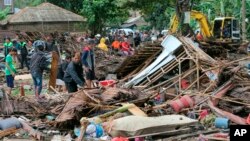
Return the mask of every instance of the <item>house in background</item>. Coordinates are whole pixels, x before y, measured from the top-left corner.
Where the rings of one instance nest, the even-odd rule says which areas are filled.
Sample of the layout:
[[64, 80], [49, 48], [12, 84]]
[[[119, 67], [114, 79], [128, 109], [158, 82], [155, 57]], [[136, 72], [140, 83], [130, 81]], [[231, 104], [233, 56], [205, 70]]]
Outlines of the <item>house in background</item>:
[[13, 14], [14, 12], [14, 0], [0, 0], [0, 10], [2, 10], [6, 8], [6, 7], [10, 7], [10, 12], [8, 13]]
[[23, 32], [49, 32], [47, 33], [56, 32], [80, 32], [85, 30], [84, 28], [86, 27], [85, 22], [86, 24], [86, 19], [80, 15], [78, 15], [72, 12], [62, 8], [50, 3], [43, 3], [35, 7], [27, 7], [23, 9], [22, 8], [19, 12], [7, 17], [5, 20], [1, 21], [0, 26], [0, 30], [18, 31]]
[[130, 16], [127, 21], [124, 22], [121, 26], [121, 28], [126, 28], [135, 29], [142, 26], [146, 26], [148, 25], [147, 21], [146, 23], [143, 17], [140, 13], [139, 11], [130, 11]]
[[[13, 37], [15, 37], [15, 33], [11, 31], [6, 30], [2, 30], [7, 28], [5, 27], [1, 27], [1, 26], [7, 22], [6, 20], [2, 20], [4, 21], [0, 21], [0, 38], [0, 43], [4, 41], [2, 40], [7, 37], [15, 38]], [[0, 11], [8, 7], [10, 7], [9, 15], [6, 17], [10, 17], [13, 13], [14, 15], [14, 1], [16, 0], [0, 0]], [[1, 48], [1, 44], [0, 46]]]

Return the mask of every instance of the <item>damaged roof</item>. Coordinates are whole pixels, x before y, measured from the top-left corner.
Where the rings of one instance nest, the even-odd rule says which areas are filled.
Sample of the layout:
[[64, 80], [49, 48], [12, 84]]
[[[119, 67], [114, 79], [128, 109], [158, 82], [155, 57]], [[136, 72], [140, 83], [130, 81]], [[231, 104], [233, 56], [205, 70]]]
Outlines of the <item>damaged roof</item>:
[[10, 17], [8, 20], [9, 23], [18, 23], [37, 22], [79, 22], [83, 22], [87, 20], [81, 16], [57, 6], [50, 3], [43, 3], [35, 7], [27, 7], [21, 10], [17, 13]]

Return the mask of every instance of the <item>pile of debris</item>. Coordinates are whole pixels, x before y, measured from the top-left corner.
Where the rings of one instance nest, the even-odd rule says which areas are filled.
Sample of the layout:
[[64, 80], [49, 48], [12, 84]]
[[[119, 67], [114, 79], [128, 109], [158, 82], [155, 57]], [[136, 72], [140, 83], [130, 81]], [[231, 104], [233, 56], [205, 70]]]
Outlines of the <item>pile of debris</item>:
[[[39, 136], [54, 138], [58, 137], [65, 138], [91, 139], [102, 140], [110, 140], [114, 141], [121, 140], [153, 140], [165, 138], [168, 140], [183, 140], [192, 136], [194, 140], [206, 140], [210, 139], [223, 140], [229, 140], [229, 124], [236, 124], [245, 125], [250, 124], [250, 118], [249, 114], [250, 110], [249, 98], [250, 86], [250, 78], [245, 63], [250, 57], [247, 57], [236, 60], [216, 60], [207, 54], [193, 42], [190, 38], [182, 37], [176, 37], [168, 35], [161, 44], [162, 47], [156, 44], [146, 44], [142, 47], [132, 56], [128, 57], [123, 61], [116, 61], [110, 57], [120, 58], [116, 56], [109, 56], [98, 51], [97, 59], [105, 58], [109, 60], [97, 67], [97, 72], [102, 69], [101, 78], [112, 72], [116, 72], [119, 80], [105, 80], [109, 84], [91, 89], [80, 89], [78, 92], [70, 94], [46, 94], [46, 100], [37, 102], [33, 96], [17, 97], [10, 97], [13, 107], [12, 115], [18, 117], [18, 119], [11, 119], [15, 124], [9, 128], [21, 129], [16, 123], [26, 123], [25, 127], [34, 128], [39, 130]], [[12, 134], [20, 131], [7, 132], [7, 128], [3, 128], [4, 136]], [[120, 67], [116, 69], [112, 64], [116, 65], [120, 62]], [[104, 66], [109, 66], [108, 71]], [[23, 122], [23, 116], [27, 117]], [[1, 110], [5, 110], [2, 105]], [[38, 138], [35, 134], [34, 137]]]

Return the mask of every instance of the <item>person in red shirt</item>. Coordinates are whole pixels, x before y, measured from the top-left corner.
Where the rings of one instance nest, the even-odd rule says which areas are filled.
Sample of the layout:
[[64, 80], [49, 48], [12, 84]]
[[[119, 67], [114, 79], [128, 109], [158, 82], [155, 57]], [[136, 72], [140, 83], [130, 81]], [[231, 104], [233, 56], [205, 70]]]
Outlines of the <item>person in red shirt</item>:
[[120, 41], [116, 38], [115, 39], [112, 44], [113, 45], [111, 45], [114, 50], [114, 53], [117, 53], [119, 50], [121, 45]]
[[123, 55], [127, 56], [128, 55], [132, 55], [132, 50], [129, 43], [128, 44], [127, 38], [124, 38], [124, 40], [121, 44], [121, 50], [123, 54]]
[[198, 41], [202, 41], [203, 39], [203, 38], [200, 32], [198, 30], [196, 34], [196, 38]]

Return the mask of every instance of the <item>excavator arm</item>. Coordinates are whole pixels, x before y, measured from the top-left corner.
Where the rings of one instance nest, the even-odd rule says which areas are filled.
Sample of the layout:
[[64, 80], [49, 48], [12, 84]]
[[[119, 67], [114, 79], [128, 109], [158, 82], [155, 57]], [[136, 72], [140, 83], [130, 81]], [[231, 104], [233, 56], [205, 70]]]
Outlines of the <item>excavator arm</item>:
[[[206, 17], [203, 13], [193, 10], [191, 11], [190, 12], [190, 16], [191, 18], [196, 20], [197, 21], [198, 21], [201, 31], [202, 34], [204, 38], [209, 38], [213, 36], [212, 32], [211, 31], [211, 27]], [[178, 29], [179, 23], [179, 21], [176, 15], [174, 15], [174, 16], [171, 23], [170, 30], [169, 28], [170, 33], [176, 33]]]

